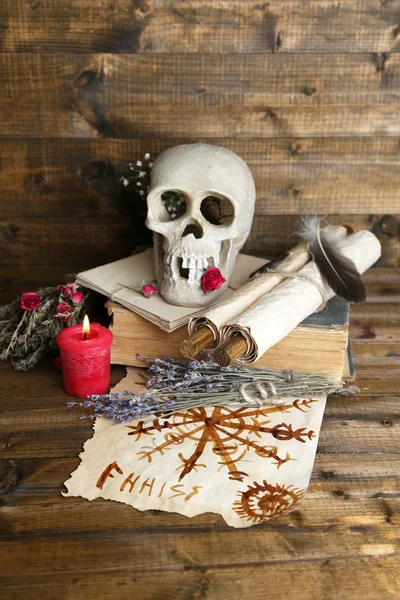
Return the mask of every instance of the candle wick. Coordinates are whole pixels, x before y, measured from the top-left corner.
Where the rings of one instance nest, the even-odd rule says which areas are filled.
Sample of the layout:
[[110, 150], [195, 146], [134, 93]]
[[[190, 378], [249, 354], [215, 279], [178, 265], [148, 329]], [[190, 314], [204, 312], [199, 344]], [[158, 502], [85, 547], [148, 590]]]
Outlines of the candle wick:
[[87, 334], [85, 331], [84, 336], [83, 340], [84, 339], [85, 342], [87, 339]]

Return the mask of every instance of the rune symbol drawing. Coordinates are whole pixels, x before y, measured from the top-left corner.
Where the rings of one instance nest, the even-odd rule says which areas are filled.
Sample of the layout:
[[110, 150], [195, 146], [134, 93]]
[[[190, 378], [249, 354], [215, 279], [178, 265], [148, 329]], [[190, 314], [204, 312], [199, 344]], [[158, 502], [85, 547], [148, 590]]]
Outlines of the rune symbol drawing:
[[[297, 400], [287, 405], [251, 408], [245, 407], [234, 410], [223, 407], [214, 407], [210, 413], [204, 408], [197, 408], [173, 415], [167, 420], [160, 418], [154, 420], [150, 424], [142, 421], [134, 426], [128, 426], [130, 436], [136, 436], [136, 441], [142, 440], [144, 436], [152, 437], [152, 445], [143, 446], [137, 455], [151, 463], [154, 455], [162, 455], [176, 445], [182, 444], [187, 440], [195, 441], [195, 449], [190, 456], [184, 457], [182, 453], [177, 453], [181, 463], [178, 467], [180, 481], [191, 472], [207, 466], [206, 464], [199, 462], [207, 446], [211, 444], [213, 453], [219, 458], [220, 469], [226, 468], [231, 480], [243, 481], [247, 473], [239, 469], [238, 463], [252, 450], [257, 456], [271, 460], [278, 469], [285, 463], [294, 459], [286, 452], [284, 457], [279, 454], [277, 446], [263, 443], [263, 439], [267, 433], [275, 440], [282, 442], [293, 440], [303, 443], [316, 437], [314, 432], [303, 427], [293, 430], [292, 425], [284, 422], [271, 426], [271, 421], [267, 418], [273, 413], [287, 413], [293, 410], [306, 411], [316, 399]], [[155, 437], [157, 432], [165, 432], [161, 441]]]

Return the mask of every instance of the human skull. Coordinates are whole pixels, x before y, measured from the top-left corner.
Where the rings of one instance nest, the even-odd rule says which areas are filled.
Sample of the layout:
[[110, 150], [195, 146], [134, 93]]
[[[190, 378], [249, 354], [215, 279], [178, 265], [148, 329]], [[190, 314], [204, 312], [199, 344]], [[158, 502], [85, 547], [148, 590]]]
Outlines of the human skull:
[[[154, 163], [151, 173], [151, 184], [147, 198], [148, 210], [146, 225], [154, 234], [155, 271], [160, 293], [166, 301], [174, 305], [200, 307], [213, 303], [227, 288], [238, 253], [247, 239], [251, 227], [255, 201], [255, 186], [249, 167], [238, 155], [228, 149], [204, 144], [191, 144], [174, 147], [163, 152]], [[205, 293], [201, 287], [202, 276], [209, 267], [218, 267], [226, 281], [219, 289]], [[176, 199], [178, 210], [168, 211], [165, 199], [172, 196]], [[216, 207], [220, 211], [222, 206], [225, 214], [215, 213]]]

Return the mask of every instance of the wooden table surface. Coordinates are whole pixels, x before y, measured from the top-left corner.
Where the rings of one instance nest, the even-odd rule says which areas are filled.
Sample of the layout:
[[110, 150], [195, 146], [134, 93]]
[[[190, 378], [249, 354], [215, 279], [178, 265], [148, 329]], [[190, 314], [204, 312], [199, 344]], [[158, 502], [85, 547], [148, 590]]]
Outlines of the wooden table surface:
[[[351, 334], [360, 394], [351, 398], [331, 397], [328, 402], [309, 490], [298, 511], [243, 531], [229, 528], [219, 516], [208, 514], [189, 519], [179, 515], [154, 511], [141, 513], [126, 505], [99, 499], [90, 503], [82, 498], [62, 498], [63, 483], [79, 463], [79, 452], [91, 433], [91, 422], [79, 419], [79, 411], [66, 409], [67, 397], [61, 388], [61, 378], [48, 359], [30, 373], [14, 372], [8, 364], [0, 364], [0, 514], [1, 598], [12, 599], [164, 599], [230, 599], [384, 600], [400, 598], [399, 524], [400, 420], [400, 270], [376, 269], [368, 274], [369, 302], [353, 308]], [[112, 369], [112, 380], [115, 384], [125, 373], [121, 366]]]

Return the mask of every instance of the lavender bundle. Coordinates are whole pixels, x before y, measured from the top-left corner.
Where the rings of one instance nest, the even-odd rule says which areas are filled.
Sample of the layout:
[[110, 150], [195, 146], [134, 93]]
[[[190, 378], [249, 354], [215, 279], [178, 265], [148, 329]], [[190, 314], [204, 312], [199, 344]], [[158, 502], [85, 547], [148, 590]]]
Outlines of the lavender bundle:
[[221, 367], [212, 360], [201, 361], [194, 359], [187, 362], [168, 358], [160, 359], [139, 357], [150, 364], [149, 371], [153, 374], [146, 385], [147, 390], [140, 395], [127, 391], [120, 393], [92, 396], [84, 402], [69, 402], [67, 407], [80, 406], [86, 408], [94, 408], [94, 414], [88, 418], [105, 417], [121, 424], [136, 419], [146, 421], [160, 417], [167, 418], [175, 413], [200, 407], [240, 405], [249, 406], [254, 405], [285, 404], [284, 398], [290, 396], [305, 398], [333, 393], [346, 395], [355, 394], [359, 390], [354, 387], [344, 388], [344, 383], [338, 382], [323, 373], [310, 374], [249, 368], [238, 366]]

